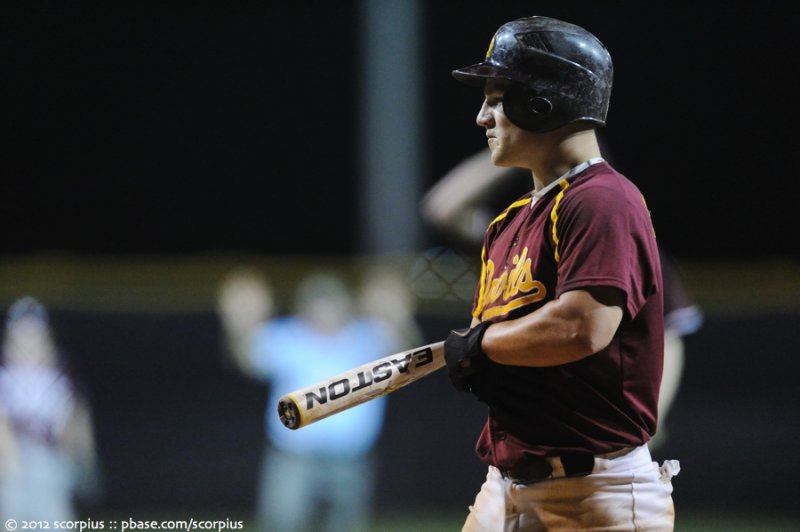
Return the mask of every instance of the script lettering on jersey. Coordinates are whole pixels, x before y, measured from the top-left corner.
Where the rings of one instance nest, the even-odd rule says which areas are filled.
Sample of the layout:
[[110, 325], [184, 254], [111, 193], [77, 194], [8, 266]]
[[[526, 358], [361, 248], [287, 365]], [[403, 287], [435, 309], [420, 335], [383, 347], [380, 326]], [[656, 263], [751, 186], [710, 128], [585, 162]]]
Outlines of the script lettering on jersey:
[[413, 368], [421, 367], [433, 362], [433, 352], [430, 346], [398, 357], [390, 359], [367, 369], [361, 370], [351, 376], [345, 376], [327, 385], [305, 394], [306, 410], [312, 409], [317, 404], [321, 405], [331, 401], [335, 401], [354, 393], [371, 387], [390, 378], [394, 373], [405, 374], [409, 373], [413, 363]]
[[[546, 288], [543, 283], [533, 278], [532, 271], [532, 260], [528, 255], [528, 249], [526, 246], [519, 255], [515, 255], [512, 259], [513, 268], [503, 270], [501, 274], [496, 274], [496, 266], [492, 260], [487, 260], [486, 267], [486, 277], [482, 296], [483, 308], [481, 316], [482, 320], [506, 314], [515, 309], [534, 302], [540, 301], [546, 297]], [[486, 308], [499, 300], [502, 302], [498, 305]]]

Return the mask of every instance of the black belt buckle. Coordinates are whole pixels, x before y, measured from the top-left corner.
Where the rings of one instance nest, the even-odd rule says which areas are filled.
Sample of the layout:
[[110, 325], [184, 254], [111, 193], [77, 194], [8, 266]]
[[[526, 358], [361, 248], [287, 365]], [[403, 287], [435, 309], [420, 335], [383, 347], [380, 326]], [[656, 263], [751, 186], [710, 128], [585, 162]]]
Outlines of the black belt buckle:
[[553, 471], [552, 466], [548, 460], [543, 457], [529, 455], [514, 466], [506, 470], [503, 470], [503, 476], [521, 484], [528, 484], [543, 480], [550, 477]]
[[[545, 457], [529, 455], [509, 469], [502, 470], [503, 476], [521, 484], [529, 484], [550, 478], [553, 472], [553, 467]], [[571, 454], [559, 457], [566, 477], [586, 476], [593, 472], [594, 464], [594, 456], [590, 454]]]
[[564, 469], [565, 476], [569, 477], [590, 475], [593, 471], [594, 465], [594, 455], [588, 454], [572, 454], [560, 456], [560, 460]]

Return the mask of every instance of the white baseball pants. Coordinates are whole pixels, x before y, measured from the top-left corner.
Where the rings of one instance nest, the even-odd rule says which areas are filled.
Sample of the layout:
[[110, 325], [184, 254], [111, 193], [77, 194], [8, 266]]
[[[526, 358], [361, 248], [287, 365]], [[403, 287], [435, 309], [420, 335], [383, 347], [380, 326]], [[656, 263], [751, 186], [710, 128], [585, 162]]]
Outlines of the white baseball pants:
[[485, 481], [476, 497], [461, 532], [562, 531], [672, 531], [674, 527], [674, 511], [671, 479], [681, 469], [677, 460], [667, 460], [660, 466], [652, 460], [647, 444], [635, 448], [623, 455], [606, 458], [596, 457], [592, 474], [579, 477], [563, 477], [563, 468], [553, 460], [555, 467], [551, 478], [525, 485], [503, 477], [497, 468], [490, 466]]

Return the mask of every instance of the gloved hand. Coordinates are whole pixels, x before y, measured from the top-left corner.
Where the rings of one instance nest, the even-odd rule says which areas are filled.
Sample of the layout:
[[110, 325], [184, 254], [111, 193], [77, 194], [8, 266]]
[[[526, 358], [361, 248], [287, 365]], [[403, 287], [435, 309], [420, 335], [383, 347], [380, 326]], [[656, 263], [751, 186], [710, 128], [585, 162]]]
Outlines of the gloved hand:
[[458, 329], [450, 332], [444, 343], [444, 354], [450, 380], [454, 387], [460, 391], [473, 392], [473, 376], [489, 368], [493, 363], [481, 349], [481, 342], [486, 330], [493, 323], [487, 320], [471, 328]]

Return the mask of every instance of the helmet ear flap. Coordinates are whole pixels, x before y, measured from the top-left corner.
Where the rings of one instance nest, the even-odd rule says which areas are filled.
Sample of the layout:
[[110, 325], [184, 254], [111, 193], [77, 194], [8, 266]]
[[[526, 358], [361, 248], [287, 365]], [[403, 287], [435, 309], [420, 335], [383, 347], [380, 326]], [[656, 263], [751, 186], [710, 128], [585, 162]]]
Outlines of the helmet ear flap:
[[539, 93], [531, 87], [518, 83], [512, 83], [506, 88], [503, 99], [503, 109], [509, 120], [520, 128], [532, 131], [541, 131], [547, 129], [550, 124], [553, 105], [551, 99]]

